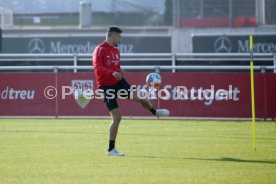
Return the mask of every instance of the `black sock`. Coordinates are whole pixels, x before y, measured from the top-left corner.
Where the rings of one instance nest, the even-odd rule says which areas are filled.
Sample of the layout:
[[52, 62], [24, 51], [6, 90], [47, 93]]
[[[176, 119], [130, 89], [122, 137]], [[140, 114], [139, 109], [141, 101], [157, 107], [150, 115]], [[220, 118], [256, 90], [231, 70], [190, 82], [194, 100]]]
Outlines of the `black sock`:
[[152, 112], [152, 114], [156, 115], [156, 110], [153, 108], [149, 109], [150, 112]]
[[109, 147], [108, 151], [111, 151], [114, 147], [115, 149], [115, 140], [109, 140]]

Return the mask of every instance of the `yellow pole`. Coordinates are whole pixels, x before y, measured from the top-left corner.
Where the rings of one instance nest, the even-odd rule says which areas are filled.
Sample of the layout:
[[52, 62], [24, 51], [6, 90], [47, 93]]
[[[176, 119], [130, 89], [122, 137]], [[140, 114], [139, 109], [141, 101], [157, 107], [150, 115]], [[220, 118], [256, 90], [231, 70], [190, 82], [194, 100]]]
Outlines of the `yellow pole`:
[[250, 37], [250, 71], [251, 87], [251, 103], [252, 119], [252, 127], [253, 143], [253, 150], [256, 151], [256, 130], [255, 113], [255, 96], [254, 79], [254, 71], [253, 54], [253, 38], [251, 34]]

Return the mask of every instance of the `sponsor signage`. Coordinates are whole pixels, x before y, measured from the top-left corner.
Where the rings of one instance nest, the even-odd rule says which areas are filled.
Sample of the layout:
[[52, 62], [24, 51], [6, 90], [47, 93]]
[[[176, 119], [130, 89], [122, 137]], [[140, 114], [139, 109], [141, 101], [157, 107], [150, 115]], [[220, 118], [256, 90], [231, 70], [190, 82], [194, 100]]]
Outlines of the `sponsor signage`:
[[55, 107], [55, 101], [44, 98], [43, 90], [46, 86], [50, 86], [54, 85], [55, 81], [55, 76], [50, 73], [33, 74], [29, 74], [1, 73], [0, 86], [0, 115], [15, 116], [13, 115], [22, 116], [34, 115], [49, 116], [53, 116], [56, 110]]
[[[78, 53], [92, 53], [96, 46], [97, 45], [102, 42], [106, 38], [99, 36], [100, 37], [78, 36], [54, 36], [50, 37], [3, 37], [3, 46], [2, 53], [48, 53], [55, 54]], [[171, 53], [171, 37], [167, 36], [140, 36], [134, 37], [124, 36], [119, 47], [121, 53]]]
[[[56, 74], [52, 73], [0, 73], [0, 115], [5, 116], [105, 116], [109, 115], [108, 111], [100, 94], [96, 92], [95, 76], [90, 73], [60, 73]], [[154, 95], [150, 95], [150, 99], [156, 108], [166, 108], [170, 110], [171, 116], [186, 117], [206, 117], [251, 118], [250, 78], [248, 73], [170, 73], [162, 72], [162, 84], [158, 91]], [[255, 73], [255, 80], [256, 118], [276, 118], [276, 110], [275, 106], [276, 100], [276, 87], [275, 85], [276, 75], [272, 73]], [[151, 113], [141, 107], [143, 106], [133, 101], [125, 99], [119, 99], [118, 101], [124, 116], [151, 116]], [[146, 90], [149, 88], [145, 84], [146, 72], [134, 73], [129, 72], [126, 79], [139, 90]]]
[[[212, 36], [202, 35], [194, 35], [192, 38], [193, 48], [193, 52], [196, 53], [248, 53], [250, 52], [249, 45], [249, 35], [216, 35]], [[276, 34], [274, 35], [253, 35], [254, 43], [254, 52], [259, 53], [276, 53]]]

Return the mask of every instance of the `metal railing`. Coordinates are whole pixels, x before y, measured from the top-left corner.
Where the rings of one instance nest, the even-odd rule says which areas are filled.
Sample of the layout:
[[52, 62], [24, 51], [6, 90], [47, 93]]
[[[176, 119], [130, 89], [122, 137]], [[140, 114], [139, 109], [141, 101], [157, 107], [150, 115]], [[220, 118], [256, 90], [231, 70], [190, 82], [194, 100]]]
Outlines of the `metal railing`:
[[[186, 66], [177, 65], [177, 62], [181, 61], [183, 62], [187, 61], [198, 62], [196, 61], [205, 62], [214, 61], [227, 63], [228, 61], [235, 62], [249, 62], [250, 57], [250, 53], [181, 53], [136, 53], [134, 54], [121, 54], [121, 60], [123, 64], [125, 60], [126, 61], [147, 61], [147, 66], [145, 63], [143, 66], [139, 65], [133, 66], [122, 66], [122, 68], [129, 70], [153, 70], [157, 71], [162, 70], [171, 70], [172, 72], [176, 72], [176, 70], [248, 70], [249, 66], [224, 65], [224, 66], [219, 65], [213, 66], [208, 65], [202, 65], [198, 66], [190, 65]], [[12, 71], [35, 70], [51, 71], [66, 70], [70, 69], [76, 72], [79, 70], [92, 70], [93, 68], [91, 65], [79, 66], [79, 62], [92, 60], [91, 54], [0, 54], [0, 64], [5, 62], [5, 66], [0, 66], [0, 71]], [[276, 54], [270, 53], [255, 53], [254, 56], [254, 61], [269, 61], [273, 64], [269, 66], [255, 66], [254, 69], [263, 71], [270, 70], [274, 70], [274, 73], [276, 73]], [[60, 66], [27, 66], [23, 64], [27, 61], [46, 62], [50, 62], [54, 64], [58, 62], [60, 63], [67, 62], [72, 62], [72, 65]], [[170, 66], [157, 65], [153, 62], [162, 62], [167, 61], [171, 62]], [[14, 66], [13, 63], [16, 62], [24, 62], [19, 66]]]

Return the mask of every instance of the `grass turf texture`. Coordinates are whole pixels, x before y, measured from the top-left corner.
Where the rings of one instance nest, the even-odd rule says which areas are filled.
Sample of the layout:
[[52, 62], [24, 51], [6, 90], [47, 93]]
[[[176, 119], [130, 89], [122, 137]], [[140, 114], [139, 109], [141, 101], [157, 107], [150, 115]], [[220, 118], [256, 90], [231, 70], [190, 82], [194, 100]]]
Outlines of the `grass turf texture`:
[[25, 184], [60, 183], [64, 184], [71, 183], [89, 184], [94, 183], [110, 183], [114, 184], [133, 183], [213, 183], [251, 183], [275, 183], [276, 179], [276, 123], [257, 123], [257, 152], [252, 152], [251, 122], [209, 121], [142, 120], [123, 120], [119, 132], [117, 148], [126, 154], [126, 157], [109, 157], [105, 155], [108, 140], [107, 135], [109, 120], [57, 119], [0, 119], [0, 184]]

